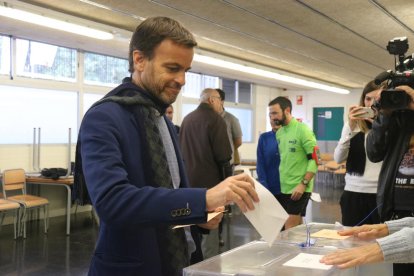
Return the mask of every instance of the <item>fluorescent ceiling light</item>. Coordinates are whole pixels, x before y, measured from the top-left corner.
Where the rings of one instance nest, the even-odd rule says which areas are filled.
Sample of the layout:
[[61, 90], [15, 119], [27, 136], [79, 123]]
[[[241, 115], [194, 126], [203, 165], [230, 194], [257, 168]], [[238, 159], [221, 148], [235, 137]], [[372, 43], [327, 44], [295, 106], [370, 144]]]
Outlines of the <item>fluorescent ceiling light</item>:
[[10, 18], [15, 19], [34, 24], [59, 30], [81, 35], [98, 39], [102, 40], [106, 40], [113, 39], [113, 34], [106, 32], [83, 26], [71, 23], [66, 22], [61, 20], [54, 19], [41, 15], [16, 9], [3, 6], [0, 6], [0, 15]]
[[351, 91], [344, 89], [335, 87], [298, 78], [284, 75], [256, 68], [235, 63], [226, 61], [220, 59], [198, 54], [194, 54], [194, 61], [203, 63], [228, 69], [234, 70], [259, 76], [277, 80], [285, 82], [303, 86], [312, 88], [319, 89], [331, 92], [343, 94], [349, 94]]

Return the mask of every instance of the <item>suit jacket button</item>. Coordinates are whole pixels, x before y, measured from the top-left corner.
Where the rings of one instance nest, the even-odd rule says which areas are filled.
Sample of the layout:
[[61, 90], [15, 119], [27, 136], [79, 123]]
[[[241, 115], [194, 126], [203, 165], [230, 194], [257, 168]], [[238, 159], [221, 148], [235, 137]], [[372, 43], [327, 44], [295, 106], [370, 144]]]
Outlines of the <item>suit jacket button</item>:
[[188, 208], [186, 208], [185, 211], [185, 215], [187, 215], [187, 216], [191, 214], [191, 210]]
[[178, 216], [177, 215], [177, 211], [176, 210], [172, 210], [171, 212], [171, 216], [174, 217]]

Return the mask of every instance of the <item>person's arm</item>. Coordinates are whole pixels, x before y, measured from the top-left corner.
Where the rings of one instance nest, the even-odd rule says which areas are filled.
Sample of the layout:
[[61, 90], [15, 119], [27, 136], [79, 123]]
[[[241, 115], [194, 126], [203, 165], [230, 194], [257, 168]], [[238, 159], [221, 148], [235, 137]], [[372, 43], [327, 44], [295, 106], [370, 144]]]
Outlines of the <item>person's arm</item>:
[[232, 134], [234, 147], [237, 148], [241, 146], [242, 142], [242, 132], [239, 120], [238, 119], [238, 118], [231, 114], [230, 115], [232, 116], [232, 120], [230, 120], [231, 124], [231, 132]]
[[368, 133], [366, 143], [366, 150], [368, 159], [372, 162], [379, 162], [383, 160], [388, 149], [389, 139], [388, 130], [390, 126], [390, 115], [386, 114], [380, 113], [374, 121], [372, 125], [372, 130]]
[[377, 238], [377, 242], [369, 245], [345, 250], [336, 251], [323, 257], [320, 262], [331, 265], [336, 265], [341, 268], [347, 268], [359, 265], [384, 261], [389, 262], [402, 262], [400, 263], [414, 262], [414, 217], [408, 217], [401, 219], [392, 221], [388, 221], [383, 224], [365, 225], [342, 230], [337, 233], [343, 236], [354, 236], [361, 239], [366, 240]]
[[234, 164], [236, 165], [240, 164], [240, 156], [238, 150], [238, 149], [242, 144], [242, 132], [240, 124], [238, 119], [234, 116], [232, 117], [235, 119], [231, 120], [231, 128], [233, 140], [234, 154]]
[[386, 221], [385, 223], [387, 226], [390, 234], [394, 233], [406, 227], [414, 228], [414, 217], [407, 217], [405, 218], [404, 218], [396, 220]]
[[213, 153], [214, 159], [221, 171], [222, 175], [222, 179], [232, 175], [232, 167], [230, 166], [230, 162], [232, 154], [232, 151], [229, 139], [227, 133], [227, 126], [223, 118], [218, 115], [213, 123], [209, 129], [208, 135], [210, 136], [211, 145]]
[[[107, 103], [97, 107], [85, 116], [80, 131], [81, 152], [83, 169], [88, 190], [94, 206], [101, 220], [110, 225], [147, 224], [163, 223], [172, 225], [183, 224], [202, 223], [206, 221], [206, 189], [170, 189], [153, 186], [153, 183], [145, 183], [142, 176], [142, 183], [132, 183], [130, 176], [131, 172], [125, 160], [127, 156], [125, 149], [131, 130], [130, 120], [126, 120], [128, 113], [115, 103]], [[142, 149], [140, 145], [142, 141], [136, 140], [132, 149], [138, 153], [135, 158], [139, 158], [139, 153]], [[179, 209], [181, 213], [187, 209], [191, 212], [187, 215], [176, 215]]]
[[368, 245], [342, 250], [336, 251], [333, 253], [324, 256], [319, 262], [329, 265], [334, 265], [339, 268], [344, 269], [357, 266], [366, 264], [382, 262], [384, 259], [381, 249], [380, 245], [377, 243], [373, 243]]
[[342, 130], [341, 137], [334, 151], [334, 158], [335, 162], [340, 163], [346, 161], [349, 153], [350, 145], [350, 140], [360, 131], [358, 127], [355, 128], [357, 129], [353, 131], [349, 125], [349, 121], [345, 123]]
[[[307, 172], [305, 176], [304, 179], [306, 179], [309, 181], [311, 181], [313, 177], [317, 170], [317, 165], [314, 159], [312, 159], [312, 154], [317, 144], [317, 142], [314, 134], [312, 130], [307, 127], [306, 126], [303, 130], [304, 133], [302, 139], [302, 146], [306, 154], [308, 159], [306, 171]], [[309, 177], [305, 177], [308, 175], [309, 175]]]
[[414, 228], [404, 228], [386, 237], [378, 239], [377, 242], [381, 248], [382, 253], [383, 255], [384, 261], [388, 262], [397, 263], [410, 263], [414, 262]]
[[253, 179], [249, 176], [244, 173], [233, 176], [227, 178], [214, 187], [207, 190], [206, 197], [206, 207], [208, 211], [212, 211], [221, 206], [224, 206], [228, 204], [233, 203], [237, 204], [242, 211], [245, 212], [249, 210], [255, 210], [253, 202], [259, 202], [258, 194], [256, 192], [254, 188], [254, 183]]
[[266, 134], [262, 134], [259, 138], [257, 149], [257, 157], [256, 170], [258, 177], [259, 182], [266, 187], [268, 187], [267, 176], [264, 153], [264, 135]]
[[236, 151], [242, 144], [242, 137], [238, 137], [238, 138], [233, 139], [233, 144]]
[[[369, 133], [367, 137], [367, 143], [366, 147], [368, 159], [372, 162], [378, 162], [383, 161], [389, 147], [390, 139], [394, 131], [389, 129], [394, 126], [391, 121], [392, 112], [385, 110], [381, 110], [372, 125], [372, 129]], [[414, 91], [411, 87], [402, 85], [395, 88], [401, 90], [410, 95], [412, 100], [409, 104], [408, 108], [414, 111]], [[394, 130], [398, 132], [398, 129]], [[397, 91], [396, 93], [401, 93]]]
[[[377, 243], [349, 249], [340, 250], [327, 254], [319, 261], [328, 265], [335, 265], [341, 268], [348, 268], [364, 264], [380, 262], [384, 259], [380, 245]], [[375, 238], [386, 237], [389, 233], [388, 228], [386, 224], [376, 224], [372, 225], [365, 225], [354, 227], [339, 231], [338, 234], [342, 236], [353, 236], [365, 240], [371, 240]]]
[[[291, 200], [299, 200], [307, 189], [311, 192], [308, 188], [309, 188], [311, 182], [317, 170], [317, 165], [314, 159], [312, 159], [312, 154], [317, 144], [315, 136], [312, 130], [304, 126], [301, 135], [300, 139], [302, 143], [302, 146], [307, 157], [307, 163], [306, 172], [301, 181], [295, 188], [292, 192]], [[306, 184], [302, 181], [305, 180], [309, 183], [305, 185]]]
[[408, 107], [410, 110], [414, 110], [414, 89], [409, 86], [405, 85], [401, 86], [396, 87], [396, 89], [404, 90], [408, 95], [410, 95], [412, 100], [411, 101], [408, 106]]
[[341, 268], [348, 268], [366, 264], [382, 262], [382, 261], [394, 263], [410, 263], [414, 262], [414, 228], [404, 228], [386, 237], [378, 239], [375, 243], [359, 247], [343, 250], [336, 251], [323, 257], [323, 258], [319, 261], [328, 265], [335, 265]]

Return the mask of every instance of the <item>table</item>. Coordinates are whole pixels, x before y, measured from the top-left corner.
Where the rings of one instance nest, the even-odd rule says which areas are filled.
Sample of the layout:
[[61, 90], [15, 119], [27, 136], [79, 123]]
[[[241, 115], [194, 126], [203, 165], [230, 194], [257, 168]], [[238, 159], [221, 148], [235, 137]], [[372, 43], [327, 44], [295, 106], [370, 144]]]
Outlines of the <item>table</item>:
[[[276, 242], [270, 247], [265, 241], [254, 241], [233, 249], [194, 265], [184, 268], [183, 273], [184, 276], [201, 275], [209, 276], [214, 275], [235, 275], [239, 276], [268, 275], [305, 275], [309, 276], [313, 275], [317, 276], [322, 275], [338, 275], [342, 276], [355, 275], [366, 275], [387, 276], [392, 275], [392, 264], [384, 264], [366, 265], [354, 268], [343, 270], [338, 269], [334, 267], [328, 270], [323, 270], [304, 268], [283, 266], [283, 264], [300, 253], [306, 253], [324, 255], [339, 248], [348, 248], [366, 244], [366, 241], [362, 241], [352, 237], [344, 240], [337, 240], [322, 238], [317, 238], [313, 247], [302, 247], [298, 245], [306, 240], [306, 229], [304, 225], [301, 225], [282, 232], [278, 237]], [[323, 229], [338, 229], [332, 224], [310, 223], [310, 232], [313, 233]]]
[[72, 201], [71, 196], [71, 185], [72, 187], [74, 181], [72, 177], [64, 178], [60, 178], [56, 180], [50, 179], [51, 178], [37, 177], [30, 176], [26, 177], [26, 183], [31, 184], [57, 186], [66, 188], [67, 192], [66, 216], [66, 234], [70, 236], [70, 225], [71, 205]]

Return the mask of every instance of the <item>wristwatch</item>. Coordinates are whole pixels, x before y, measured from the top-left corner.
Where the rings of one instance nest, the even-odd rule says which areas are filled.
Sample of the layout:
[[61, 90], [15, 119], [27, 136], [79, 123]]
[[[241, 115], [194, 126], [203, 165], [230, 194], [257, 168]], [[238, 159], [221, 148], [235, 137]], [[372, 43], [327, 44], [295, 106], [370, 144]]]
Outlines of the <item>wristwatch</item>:
[[306, 179], [303, 179], [302, 182], [303, 185], [307, 186], [308, 185], [310, 181]]

